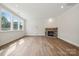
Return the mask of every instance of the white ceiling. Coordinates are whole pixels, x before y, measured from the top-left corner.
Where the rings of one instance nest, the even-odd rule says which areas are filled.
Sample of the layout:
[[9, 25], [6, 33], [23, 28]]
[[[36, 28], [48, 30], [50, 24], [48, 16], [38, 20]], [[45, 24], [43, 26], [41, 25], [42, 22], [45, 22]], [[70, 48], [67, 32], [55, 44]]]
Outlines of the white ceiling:
[[[29, 19], [33, 20], [34, 19], [39, 19], [39, 20], [43, 19], [47, 19], [52, 17], [53, 18], [57, 17], [58, 16], [66, 11], [74, 5], [75, 4], [68, 4], [54, 3], [3, 3], [5, 4], [2, 4], [6, 6], [17, 14], [24, 18], [25, 19], [29, 20], [27, 19], [31, 20]], [[65, 6], [63, 7], [65, 8], [61, 8], [61, 5]]]

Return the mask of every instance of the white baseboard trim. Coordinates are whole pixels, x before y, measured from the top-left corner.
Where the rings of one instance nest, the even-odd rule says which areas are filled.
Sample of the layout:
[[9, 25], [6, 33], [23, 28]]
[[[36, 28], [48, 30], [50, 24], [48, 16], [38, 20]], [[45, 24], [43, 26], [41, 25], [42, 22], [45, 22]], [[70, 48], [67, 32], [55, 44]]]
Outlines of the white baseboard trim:
[[79, 44], [78, 44], [74, 42], [68, 41], [70, 40], [65, 40], [62, 38], [58, 37], [58, 38], [63, 40], [75, 46], [79, 47]]
[[45, 36], [45, 34], [26, 34], [26, 36]]
[[24, 35], [22, 36], [21, 36], [15, 39], [11, 40], [7, 42], [2, 43], [1, 45], [0, 43], [0, 47], [7, 44], [12, 42], [16, 40], [18, 40], [26, 36]]

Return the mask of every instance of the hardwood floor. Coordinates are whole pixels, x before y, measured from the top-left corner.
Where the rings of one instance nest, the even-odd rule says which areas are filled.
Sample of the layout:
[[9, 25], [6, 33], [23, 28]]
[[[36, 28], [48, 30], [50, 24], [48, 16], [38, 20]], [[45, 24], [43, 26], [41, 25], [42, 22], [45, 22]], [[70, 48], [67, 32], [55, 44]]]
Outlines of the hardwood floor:
[[72, 45], [66, 42], [65, 42], [62, 40], [56, 38], [46, 37], [25, 37], [21, 39], [11, 43], [7, 45], [5, 45], [1, 47], [0, 48], [0, 56], [79, 56], [79, 48]]

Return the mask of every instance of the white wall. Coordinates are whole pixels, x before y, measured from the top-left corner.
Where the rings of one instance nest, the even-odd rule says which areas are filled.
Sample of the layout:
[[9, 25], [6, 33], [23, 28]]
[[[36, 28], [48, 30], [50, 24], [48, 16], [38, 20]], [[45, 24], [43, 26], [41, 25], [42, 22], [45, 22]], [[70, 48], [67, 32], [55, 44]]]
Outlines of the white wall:
[[9, 32], [0, 32], [0, 46], [10, 42], [23, 36], [24, 36], [24, 32], [22, 31], [13, 31]]
[[24, 36], [25, 34], [25, 24], [24, 26], [24, 31], [12, 31], [0, 32], [0, 46], [10, 42], [19, 38]]
[[33, 35], [37, 36], [41, 35], [39, 36], [43, 35], [44, 37], [45, 33], [45, 28], [49, 28], [56, 27], [55, 19], [53, 19], [53, 17], [51, 22], [49, 22], [49, 18], [43, 19], [40, 18], [38, 19], [27, 20], [26, 29], [26, 35]]
[[75, 45], [78, 46], [79, 46], [79, 4], [75, 6], [62, 14], [61, 16], [57, 17], [58, 25], [58, 37], [66, 41], [70, 42], [70, 43]]

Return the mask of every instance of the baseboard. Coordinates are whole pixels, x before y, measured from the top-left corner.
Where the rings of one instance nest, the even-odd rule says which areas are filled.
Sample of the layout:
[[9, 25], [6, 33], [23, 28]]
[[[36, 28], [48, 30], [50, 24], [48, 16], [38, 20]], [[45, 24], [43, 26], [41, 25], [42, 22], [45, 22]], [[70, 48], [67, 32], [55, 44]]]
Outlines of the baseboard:
[[45, 36], [45, 34], [37, 34], [39, 35], [32, 34], [28, 34], [25, 36]]
[[5, 47], [7, 46], [5, 45], [9, 45], [19, 40], [20, 40], [20, 39], [25, 37], [25, 35], [21, 37], [10, 42], [4, 44], [0, 46], [0, 50], [4, 48]]
[[77, 44], [68, 40], [64, 40], [63, 38], [59, 38], [58, 36], [58, 39], [62, 40], [70, 44], [79, 48], [79, 44]]

